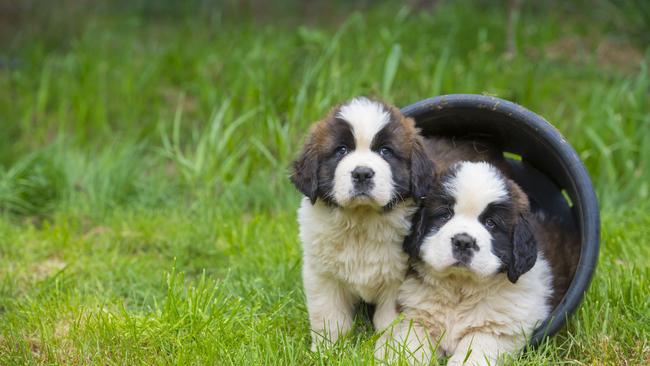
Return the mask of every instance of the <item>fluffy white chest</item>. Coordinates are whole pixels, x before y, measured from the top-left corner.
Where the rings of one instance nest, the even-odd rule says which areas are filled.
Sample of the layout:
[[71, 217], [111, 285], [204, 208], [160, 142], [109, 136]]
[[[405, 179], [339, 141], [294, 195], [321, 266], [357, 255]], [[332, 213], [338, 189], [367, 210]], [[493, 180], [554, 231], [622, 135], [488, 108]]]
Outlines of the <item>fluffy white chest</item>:
[[410, 219], [415, 209], [411, 203], [405, 203], [397, 206], [388, 212], [378, 212], [369, 210], [345, 211], [341, 209], [329, 207], [318, 202], [314, 205], [304, 199], [298, 212], [298, 219], [300, 226], [300, 236], [303, 244], [304, 256], [304, 265], [310, 266], [313, 270], [325, 275], [333, 277], [347, 285], [360, 297], [368, 302], [375, 302], [385, 286], [399, 284], [403, 279], [407, 265], [407, 256], [402, 249], [402, 243], [410, 228]]
[[416, 277], [408, 278], [401, 287], [398, 301], [403, 305], [406, 316], [423, 324], [435, 341], [441, 340], [439, 351], [448, 355], [453, 354], [462, 338], [477, 332], [510, 339], [515, 349], [523, 344], [527, 335], [544, 320], [550, 311], [548, 300], [552, 294], [550, 269], [545, 259], [540, 258], [532, 270], [522, 276], [516, 284], [508, 283], [505, 277], [475, 286], [461, 285], [462, 279], [452, 281], [448, 279], [439, 280], [432, 277], [425, 283]]

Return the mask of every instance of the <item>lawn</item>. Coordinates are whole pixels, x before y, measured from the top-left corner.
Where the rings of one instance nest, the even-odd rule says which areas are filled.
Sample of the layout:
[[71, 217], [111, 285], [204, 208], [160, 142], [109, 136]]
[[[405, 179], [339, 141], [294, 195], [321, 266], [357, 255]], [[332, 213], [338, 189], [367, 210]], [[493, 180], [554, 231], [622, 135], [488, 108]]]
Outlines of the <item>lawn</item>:
[[33, 1], [0, 6], [0, 364], [119, 364], [370, 364], [375, 336], [361, 317], [353, 333], [331, 349], [318, 353], [308, 352], [309, 332], [300, 276], [301, 256], [295, 213], [300, 196], [287, 180], [287, 169], [310, 125], [334, 104], [355, 95], [371, 95], [402, 106], [430, 96], [451, 93], [482, 93], [516, 101], [552, 121], [579, 153], [591, 174], [602, 208], [602, 245], [598, 269], [582, 306], [563, 331], [534, 350], [512, 359], [513, 364], [638, 365], [650, 363], [650, 56], [647, 10], [640, 0], [636, 8], [615, 1], [524, 3], [516, 25], [517, 52], [507, 56], [506, 5], [478, 1], [442, 2], [433, 8], [413, 9], [396, 2], [338, 2], [296, 6], [289, 1], [273, 6], [260, 1], [212, 6], [206, 1], [191, 1], [179, 8], [171, 2], [117, 1], [111, 6], [99, 2], [64, 0], [60, 6], [35, 6]]

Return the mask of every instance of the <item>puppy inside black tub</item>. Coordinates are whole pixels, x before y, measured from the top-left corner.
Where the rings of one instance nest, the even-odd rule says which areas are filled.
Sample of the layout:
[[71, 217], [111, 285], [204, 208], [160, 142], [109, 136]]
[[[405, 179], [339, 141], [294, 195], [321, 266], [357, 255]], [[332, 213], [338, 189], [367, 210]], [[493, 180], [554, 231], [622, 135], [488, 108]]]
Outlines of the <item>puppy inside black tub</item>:
[[[533, 335], [539, 341], [542, 325], [550, 321], [555, 332], [562, 322], [552, 323], [552, 312], [565, 315], [578, 305], [582, 292], [564, 297], [573, 280], [581, 255], [581, 245], [578, 227], [571, 208], [554, 182], [516, 155], [505, 152], [514, 150], [534, 157], [539, 151], [525, 144], [531, 138], [516, 141], [517, 120], [511, 116], [521, 111], [539, 117], [514, 104], [494, 98], [461, 95], [451, 96], [451, 104], [441, 97], [405, 108], [407, 115], [414, 116], [424, 131], [427, 150], [440, 173], [433, 188], [414, 217], [411, 233], [405, 240], [404, 247], [409, 254], [411, 270], [400, 290], [397, 303], [405, 318], [379, 339], [376, 357], [393, 359], [401, 350], [411, 363], [427, 363], [435, 356], [450, 356], [448, 364], [493, 365], [498, 363], [502, 355], [521, 350]], [[547, 122], [533, 121], [533, 143], [539, 127]], [[588, 268], [587, 284], [594, 267]], [[502, 101], [506, 106], [505, 111], [498, 107]], [[587, 288], [582, 278], [578, 285]], [[476, 159], [476, 152], [481, 152], [481, 159]], [[506, 159], [504, 155], [520, 159]], [[587, 258], [595, 262], [595, 255]]]
[[[385, 333], [378, 343], [377, 356], [381, 358], [402, 348], [411, 362], [428, 363], [433, 356], [449, 356], [448, 365], [495, 365], [501, 355], [520, 350], [536, 327], [544, 321], [563, 296], [575, 268], [575, 262], [551, 259], [557, 254], [579, 246], [569, 243], [576, 240], [571, 232], [540, 211], [532, 212], [527, 195], [503, 170], [487, 162], [460, 161], [441, 174], [422, 208], [415, 214], [411, 233], [405, 240], [404, 246], [411, 259], [411, 269], [400, 289], [397, 302], [404, 317], [392, 330]], [[578, 253], [566, 253], [568, 258], [576, 258]]]

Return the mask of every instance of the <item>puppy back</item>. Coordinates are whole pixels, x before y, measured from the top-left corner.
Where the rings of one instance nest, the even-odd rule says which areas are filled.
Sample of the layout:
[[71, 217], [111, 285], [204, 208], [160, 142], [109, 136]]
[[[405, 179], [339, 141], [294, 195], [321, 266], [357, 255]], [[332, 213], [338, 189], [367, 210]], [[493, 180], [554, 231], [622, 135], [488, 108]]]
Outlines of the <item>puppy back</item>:
[[429, 157], [434, 163], [438, 174], [443, 174], [458, 162], [465, 161], [477, 162], [484, 161], [490, 163], [509, 176], [510, 169], [503, 156], [502, 151], [489, 142], [478, 139], [472, 139], [448, 137], [436, 136], [430, 136], [423, 139], [426, 152]]
[[557, 306], [564, 296], [575, 274], [580, 255], [580, 243], [577, 227], [572, 227], [565, 223], [560, 222], [552, 217], [548, 217], [541, 212], [537, 212], [532, 215], [532, 222], [538, 242], [539, 249], [544, 257], [550, 265], [553, 277], [553, 295], [551, 301], [553, 307]]

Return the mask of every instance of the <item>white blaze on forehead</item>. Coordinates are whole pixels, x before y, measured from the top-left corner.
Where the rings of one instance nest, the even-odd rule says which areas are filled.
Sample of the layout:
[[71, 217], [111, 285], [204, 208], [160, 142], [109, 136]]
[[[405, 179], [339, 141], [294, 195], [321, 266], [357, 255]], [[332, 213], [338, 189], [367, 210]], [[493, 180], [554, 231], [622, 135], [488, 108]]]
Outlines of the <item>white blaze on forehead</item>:
[[455, 198], [456, 202], [454, 209], [455, 215], [464, 215], [478, 217], [490, 203], [501, 202], [505, 201], [508, 197], [508, 192], [504, 181], [496, 167], [484, 162], [472, 163], [474, 162], [461, 162], [454, 177], [445, 184], [445, 188], [449, 194]]
[[343, 105], [336, 116], [346, 121], [351, 125], [356, 144], [356, 149], [363, 148], [369, 148], [374, 137], [390, 120], [390, 116], [382, 104], [363, 97], [358, 97]]

